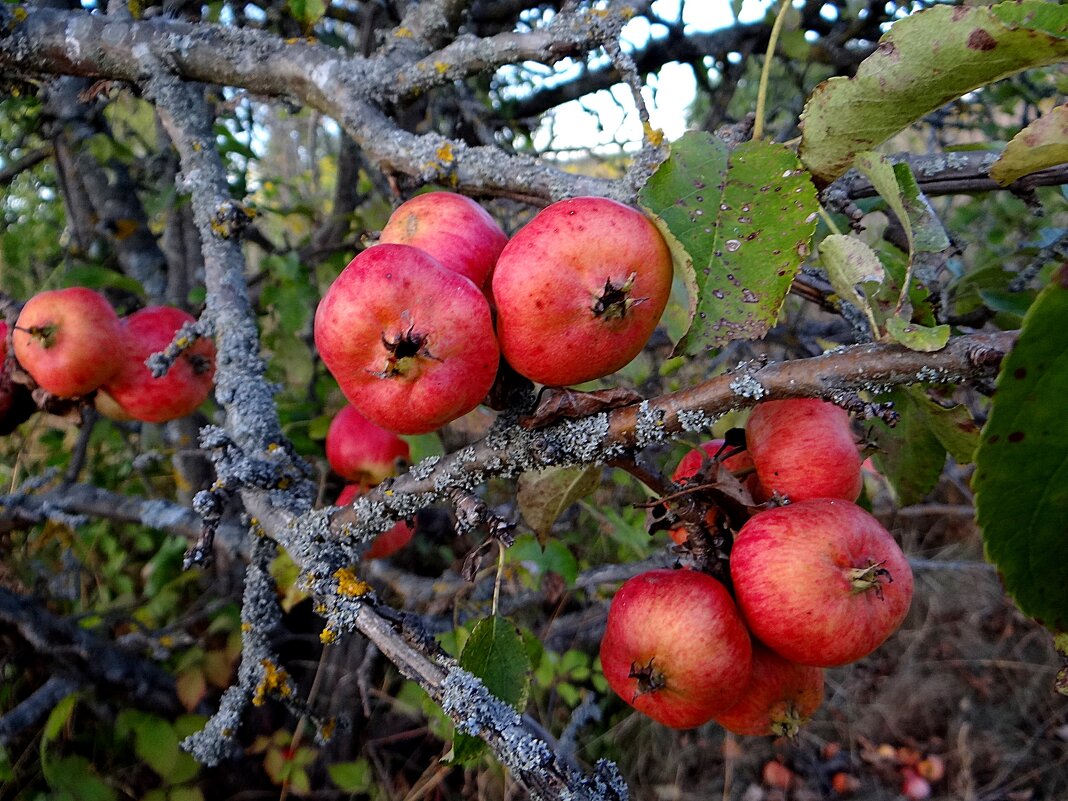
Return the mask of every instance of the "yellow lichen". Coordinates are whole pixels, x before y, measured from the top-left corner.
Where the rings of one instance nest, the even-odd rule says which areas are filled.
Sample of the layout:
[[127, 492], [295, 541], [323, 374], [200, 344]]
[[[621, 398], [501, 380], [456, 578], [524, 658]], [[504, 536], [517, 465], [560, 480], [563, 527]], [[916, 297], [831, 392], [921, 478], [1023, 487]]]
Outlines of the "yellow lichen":
[[262, 706], [268, 693], [276, 693], [282, 697], [288, 697], [291, 693], [291, 688], [287, 682], [289, 677], [287, 671], [277, 666], [268, 659], [263, 659], [260, 663], [264, 670], [263, 677], [256, 687], [253, 694], [252, 703], [257, 706]]
[[332, 644], [338, 639], [338, 635], [336, 631], [330, 628], [324, 628], [320, 635], [320, 640], [322, 644]]
[[373, 589], [367, 582], [360, 580], [349, 568], [340, 568], [332, 575], [338, 582], [338, 594], [349, 597], [357, 597], [369, 594]]
[[646, 140], [655, 147], [659, 147], [664, 142], [664, 133], [661, 129], [653, 128], [651, 124], [646, 121], [643, 125], [644, 133]]
[[446, 142], [437, 148], [436, 153], [437, 157], [442, 163], [447, 164], [452, 163], [455, 159], [450, 142]]
[[320, 739], [325, 742], [331, 739], [336, 728], [336, 718], [331, 717], [331, 718], [323, 722], [319, 731]]

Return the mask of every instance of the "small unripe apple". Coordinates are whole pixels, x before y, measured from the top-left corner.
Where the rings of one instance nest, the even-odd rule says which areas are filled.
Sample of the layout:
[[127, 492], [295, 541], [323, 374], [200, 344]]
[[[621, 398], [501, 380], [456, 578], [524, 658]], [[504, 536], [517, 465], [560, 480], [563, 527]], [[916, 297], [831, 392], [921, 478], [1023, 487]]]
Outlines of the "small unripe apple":
[[98, 388], [115, 374], [121, 361], [115, 357], [123, 339], [119, 318], [109, 302], [99, 293], [82, 286], [41, 292], [28, 300], [19, 315], [12, 338], [15, 358], [40, 387], [51, 394], [64, 398], [80, 397]]
[[753, 645], [728, 591], [712, 577], [692, 570], [657, 570], [643, 573], [625, 582], [612, 600], [600, 652], [605, 678], [614, 691], [634, 708], [665, 725], [675, 728], [689, 728], [701, 725], [736, 702], [750, 677]]
[[497, 328], [503, 353], [514, 369], [531, 380], [549, 385], [572, 385], [605, 376], [623, 367], [641, 351], [659, 320], [671, 292], [672, 262], [669, 248], [652, 222], [636, 209], [605, 198], [581, 197], [554, 203], [540, 212], [510, 240], [501, 253], [492, 277], [492, 291], [498, 314]]
[[496, 221], [476, 201], [461, 195], [444, 191], [436, 191], [415, 196], [402, 204], [393, 212], [381, 233], [379, 242], [410, 245], [424, 250], [440, 262], [443, 266], [468, 278], [479, 288], [483, 286], [508, 238]]
[[[391, 528], [377, 535], [361, 558], [367, 560], [385, 558], [399, 551], [409, 543], [414, 534], [413, 530], [403, 519], [395, 523]], [[357, 497], [361, 495], [366, 491], [366, 487], [359, 484], [348, 484], [340, 492], [336, 502], [336, 506], [344, 506], [349, 504]]]
[[832, 667], [854, 662], [873, 651], [899, 627], [909, 608], [913, 590], [913, 578], [907, 559], [890, 534], [874, 517], [850, 502], [838, 499], [812, 499], [768, 510], [754, 516], [739, 530], [730, 555], [730, 567], [735, 595], [746, 622], [756, 638], [788, 660], [811, 666]]
[[117, 374], [101, 388], [108, 397], [98, 402], [98, 409], [110, 416], [120, 417], [109, 408], [109, 399], [129, 418], [146, 422], [159, 423], [187, 416], [197, 409], [209, 395], [213, 384], [216, 350], [211, 339], [201, 338], [185, 348], [163, 376], [155, 378], [145, 362], [152, 354], [164, 351], [184, 324], [195, 322], [195, 318], [183, 310], [169, 306], [155, 306], [142, 309], [123, 319], [124, 347], [119, 358], [121, 366]]
[[752, 673], [749, 683], [740, 695], [740, 700], [726, 711], [715, 715], [714, 720], [726, 729], [736, 734], [757, 736], [768, 735], [794, 737], [802, 724], [807, 722], [822, 703], [824, 691], [823, 672], [821, 668], [801, 665], [785, 659], [758, 643], [754, 643]]
[[854, 502], [860, 494], [862, 483], [860, 454], [854, 439], [848, 415], [842, 408], [818, 399], [789, 399], [761, 403], [752, 410], [746, 425], [747, 448], [752, 458], [761, 485], [768, 493], [777, 492], [793, 501], [815, 498], [840, 498]]
[[361, 252], [339, 275], [320, 303], [315, 316], [314, 335], [320, 355], [347, 398], [369, 420], [390, 431], [404, 435], [430, 432], [475, 408], [487, 394], [496, 374], [499, 358], [488, 302], [472, 281], [445, 268], [426, 252], [408, 245], [380, 244]]
[[396, 474], [398, 463], [407, 461], [410, 455], [409, 445], [398, 436], [369, 421], [351, 405], [346, 405], [335, 415], [328, 429], [325, 444], [326, 455], [331, 468], [348, 481], [366, 485], [376, 485], [386, 478]]

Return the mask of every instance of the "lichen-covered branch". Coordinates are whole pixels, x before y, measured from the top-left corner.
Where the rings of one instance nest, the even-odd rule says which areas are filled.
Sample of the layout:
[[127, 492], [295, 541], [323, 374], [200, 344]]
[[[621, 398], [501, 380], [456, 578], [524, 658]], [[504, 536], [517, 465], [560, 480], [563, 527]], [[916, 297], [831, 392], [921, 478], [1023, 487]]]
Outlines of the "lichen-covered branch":
[[604, 463], [685, 432], [706, 432], [718, 417], [731, 410], [750, 407], [760, 401], [796, 397], [816, 397], [846, 403], [857, 391], [879, 392], [896, 385], [923, 383], [965, 383], [995, 375], [1001, 360], [1015, 342], [1015, 331], [964, 335], [953, 338], [942, 350], [932, 353], [914, 352], [896, 344], [875, 343], [842, 348], [817, 357], [756, 366], [741, 365], [734, 371], [686, 389], [588, 417], [564, 421], [539, 429], [524, 429], [511, 416], [503, 416], [481, 442], [444, 457], [431, 457], [391, 482], [387, 482], [333, 515], [330, 527], [341, 535], [353, 523], [358, 527], [372, 510], [388, 509], [392, 515], [407, 516], [414, 505], [426, 505], [457, 489], [473, 489], [491, 476], [515, 477], [524, 472], [548, 467]]

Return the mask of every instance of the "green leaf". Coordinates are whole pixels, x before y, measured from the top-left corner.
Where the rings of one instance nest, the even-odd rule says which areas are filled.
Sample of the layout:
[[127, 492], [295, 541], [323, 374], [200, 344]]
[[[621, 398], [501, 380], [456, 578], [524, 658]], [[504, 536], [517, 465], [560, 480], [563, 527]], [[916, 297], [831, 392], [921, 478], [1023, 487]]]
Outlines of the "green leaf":
[[371, 767], [367, 759], [362, 758], [354, 761], [330, 764], [326, 767], [330, 778], [337, 787], [350, 793], [365, 793], [374, 786], [375, 780]]
[[909, 166], [904, 163], [892, 164], [888, 159], [875, 153], [860, 153], [856, 159], [856, 167], [869, 178], [876, 190], [892, 209], [904, 228], [912, 252], [939, 252], [949, 247], [950, 241], [943, 227], [921, 191]]
[[908, 322], [899, 317], [891, 317], [886, 320], [885, 325], [888, 334], [897, 342], [912, 350], [924, 352], [932, 352], [942, 349], [948, 341], [951, 332], [949, 325], [941, 325], [930, 327]]
[[975, 7], [939, 5], [901, 19], [883, 36], [876, 51], [862, 62], [854, 78], [834, 77], [817, 86], [807, 102], [802, 117], [803, 134], [800, 149], [802, 161], [823, 184], [843, 174], [852, 164], [857, 153], [871, 149], [949, 101], [975, 89], [1028, 68], [1051, 64], [1068, 58], [1068, 7], [1036, 0], [1026, 0], [987, 7]]
[[762, 337], [774, 322], [793, 279], [808, 253], [817, 218], [816, 189], [790, 149], [768, 142], [746, 142], [732, 151], [719, 139], [705, 132], [690, 132], [672, 144], [671, 154], [638, 194], [641, 205], [658, 218], [658, 227], [681, 245], [692, 263], [690, 291], [696, 290], [695, 314], [688, 332], [678, 344], [675, 353], [695, 353], [738, 339]]
[[519, 510], [524, 520], [536, 534], [541, 543], [545, 544], [556, 520], [569, 506], [593, 492], [600, 483], [601, 469], [595, 465], [582, 468], [552, 468], [524, 473], [519, 477], [517, 499]]
[[[498, 698], [519, 711], [525, 706], [530, 683], [531, 665], [521, 636], [516, 629], [507, 619], [497, 616], [493, 616], [479, 621], [475, 626], [465, 645], [459, 661], [461, 666], [482, 680], [488, 690]], [[482, 754], [486, 745], [480, 738], [457, 731], [454, 740], [451, 762], [468, 764]]]
[[45, 771], [46, 780], [55, 791], [66, 795], [74, 801], [116, 801], [117, 797], [116, 792], [99, 777], [88, 759], [79, 755], [72, 755], [50, 762]]
[[553, 572], [561, 575], [570, 587], [578, 576], [579, 566], [575, 557], [565, 544], [555, 539], [548, 540], [543, 546], [535, 538], [528, 536], [519, 537], [505, 553], [510, 563], [531, 563], [542, 573]]
[[1043, 169], [1068, 162], [1068, 103], [1054, 108], [1050, 113], [1039, 118], [1018, 133], [1008, 144], [990, 170], [990, 177], [1004, 186], [1024, 176]]
[[167, 721], [150, 716], [135, 728], [135, 753], [154, 771], [164, 780], [173, 781], [175, 772], [183, 755], [180, 749], [178, 736]]
[[324, 15], [326, 10], [326, 2], [323, 0], [288, 0], [288, 6], [293, 17], [304, 27], [305, 31], [309, 31]]
[[1068, 631], [1068, 538], [1065, 534], [1065, 521], [1068, 517], [1068, 430], [1064, 418], [1068, 381], [1068, 267], [1062, 267], [1038, 297], [1025, 318], [1018, 341], [1002, 365], [989, 418], [983, 430], [973, 482], [978, 517], [988, 558], [997, 566], [1007, 591], [1025, 613], [1038, 619], [1055, 631]]
[[79, 699], [79, 693], [72, 693], [60, 701], [50, 712], [43, 729], [41, 745], [42, 749], [55, 740], [71, 718], [76, 704]]
[[966, 407], [961, 405], [945, 408], [931, 400], [921, 387], [896, 389], [880, 397], [879, 401], [892, 401], [901, 418], [893, 429], [880, 421], [873, 423], [872, 434], [878, 448], [873, 458], [877, 466], [889, 482], [898, 503], [903, 506], [919, 503], [934, 488], [944, 467], [947, 450], [959, 464], [970, 464], [978, 439], [978, 430]]
[[871, 308], [867, 299], [855, 288], [858, 283], [881, 283], [885, 276], [883, 267], [874, 251], [858, 238], [845, 235], [830, 235], [821, 242], [818, 248], [822, 263], [828, 275], [832, 287], [837, 294], [871, 317]]
[[86, 287], [94, 289], [100, 289], [111, 288], [124, 290], [144, 298], [144, 290], [140, 282], [121, 273], [104, 267], [93, 265], [78, 265], [65, 270], [62, 281], [64, 287]]

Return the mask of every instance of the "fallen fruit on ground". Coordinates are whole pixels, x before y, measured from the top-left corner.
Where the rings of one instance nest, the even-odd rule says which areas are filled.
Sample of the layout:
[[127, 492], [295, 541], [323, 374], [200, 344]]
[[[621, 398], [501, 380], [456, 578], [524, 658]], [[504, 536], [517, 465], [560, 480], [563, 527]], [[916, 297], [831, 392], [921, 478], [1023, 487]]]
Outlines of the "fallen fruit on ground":
[[731, 597], [722, 584], [706, 574], [690, 570], [656, 570], [640, 574], [625, 582], [612, 600], [600, 652], [605, 678], [614, 691], [631, 706], [657, 721], [673, 728], [689, 728], [701, 725], [736, 702], [750, 678], [753, 645]]
[[115, 354], [123, 338], [119, 319], [110, 303], [98, 293], [83, 286], [37, 293], [27, 301], [18, 318], [12, 338], [15, 358], [43, 390], [62, 398], [80, 397], [98, 388], [115, 374], [120, 364]]
[[469, 279], [447, 269], [423, 251], [407, 245], [381, 244], [361, 252], [341, 273], [318, 306], [313, 330], [320, 355], [349, 401], [369, 420], [394, 433], [413, 434], [430, 432], [475, 408], [484, 399], [496, 375], [499, 357], [488, 301]]
[[913, 577], [906, 557], [887, 530], [871, 515], [850, 502], [838, 499], [815, 499], [776, 508], [755, 515], [739, 531], [730, 554], [730, 571], [738, 604], [753, 635], [784, 658], [802, 664], [823, 667], [841, 666], [870, 654], [898, 628], [908, 611], [913, 591]]
[[606, 198], [582, 197], [554, 203], [540, 212], [510, 240], [500, 255], [492, 279], [492, 292], [498, 311], [498, 332], [503, 353], [515, 371], [541, 384], [562, 386], [581, 383], [610, 374], [623, 367], [641, 351], [660, 318], [671, 291], [672, 263], [669, 249], [654, 225], [638, 210]]

